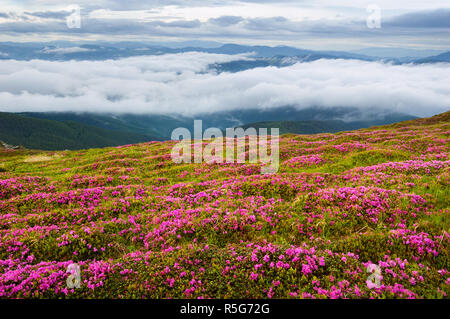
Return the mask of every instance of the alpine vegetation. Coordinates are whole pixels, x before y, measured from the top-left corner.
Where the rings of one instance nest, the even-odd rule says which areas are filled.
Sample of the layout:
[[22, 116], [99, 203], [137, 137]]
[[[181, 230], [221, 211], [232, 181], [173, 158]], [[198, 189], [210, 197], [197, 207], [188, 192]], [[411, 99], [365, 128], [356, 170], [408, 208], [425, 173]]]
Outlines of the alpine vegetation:
[[[242, 164], [247, 161], [252, 164], [262, 162], [261, 171], [262, 174], [273, 174], [277, 172], [279, 168], [279, 129], [275, 128], [271, 129], [270, 141], [269, 139], [266, 128], [260, 128], [259, 133], [253, 128], [226, 128], [226, 137], [224, 140], [222, 131], [218, 128], [208, 128], [202, 133], [202, 120], [194, 120], [194, 142], [192, 142], [190, 130], [183, 128], [178, 128], [173, 131], [172, 136], [172, 140], [182, 138], [180, 142], [173, 147], [171, 154], [172, 160], [176, 163], [202, 163], [203, 160], [208, 164], [237, 163]], [[225, 144], [226, 151], [224, 154], [224, 145]]]
[[[263, 163], [238, 162], [200, 161], [173, 162], [171, 154], [179, 141], [154, 142], [80, 151], [42, 151], [0, 148], [0, 297], [7, 298], [448, 298], [450, 291], [449, 144], [450, 116], [448, 112], [438, 116], [356, 131], [311, 135], [284, 135], [279, 138], [279, 170], [273, 174], [262, 174]], [[197, 139], [185, 140], [185, 144], [208, 154], [209, 144]], [[227, 143], [219, 138], [219, 145]]]

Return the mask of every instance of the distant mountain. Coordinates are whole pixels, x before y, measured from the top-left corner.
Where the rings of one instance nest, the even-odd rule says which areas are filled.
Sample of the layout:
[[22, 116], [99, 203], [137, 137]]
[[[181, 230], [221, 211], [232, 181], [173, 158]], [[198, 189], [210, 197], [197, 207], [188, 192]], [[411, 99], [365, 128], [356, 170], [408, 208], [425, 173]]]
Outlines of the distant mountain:
[[373, 48], [366, 48], [352, 51], [353, 53], [365, 55], [374, 57], [383, 58], [401, 59], [406, 58], [413, 58], [417, 59], [426, 57], [433, 56], [443, 53], [443, 50], [430, 50], [422, 49], [422, 50], [402, 48], [378, 47]]
[[448, 52], [446, 52], [439, 55], [434, 56], [416, 60], [415, 62], [418, 63], [433, 63], [446, 62], [450, 62], [450, 51]]
[[72, 45], [57, 43], [59, 45], [42, 43], [14, 43], [9, 42], [5, 43], [0, 43], [0, 59], [30, 60], [34, 59], [56, 61], [81, 60], [91, 60], [95, 61], [111, 59], [118, 59], [136, 56], [157, 55], [168, 53], [176, 53], [177, 50], [168, 48], [150, 47], [144, 45], [126, 46], [106, 46], [98, 44], [92, 44]]
[[340, 121], [348, 123], [354, 122], [358, 122], [361, 127], [367, 127], [375, 125], [381, 125], [394, 123], [407, 120], [415, 119], [415, 117], [410, 115], [376, 110], [361, 110], [354, 108], [345, 107], [325, 108], [312, 108], [300, 109], [290, 106], [282, 107], [266, 109], [255, 109], [237, 110], [226, 112], [219, 112], [208, 114], [199, 114], [195, 118], [204, 120], [204, 126], [223, 128], [239, 126], [249, 123], [268, 122], [301, 121]]
[[100, 147], [113, 146], [150, 141], [160, 139], [145, 135], [131, 132], [106, 130], [98, 127], [90, 126], [71, 121], [66, 121], [60, 122], [51, 120], [35, 118], [17, 114], [7, 113], [0, 113], [0, 140], [11, 145], [19, 145], [33, 149], [52, 150], [75, 149], [96, 148]]
[[69, 121], [79, 123], [85, 125], [113, 131], [137, 133], [141, 135], [150, 136], [154, 139], [158, 140], [167, 139], [173, 128], [185, 125], [185, 121], [178, 121], [175, 117], [160, 115], [144, 115], [122, 114], [85, 113], [65, 112], [52, 112], [19, 113], [18, 114], [29, 117], [39, 119], [45, 119], [60, 122], [67, 122]]
[[[327, 121], [327, 125], [334, 129], [344, 130], [361, 128], [376, 125], [389, 124], [406, 120], [414, 119], [415, 117], [406, 114], [386, 113], [374, 110], [372, 112], [343, 107], [330, 109], [312, 108], [300, 110], [294, 107], [280, 107], [268, 109], [253, 109], [226, 111], [198, 114], [194, 116], [143, 114], [108, 114], [86, 113], [21, 113], [22, 116], [61, 122], [72, 121], [83, 125], [121, 132], [129, 132], [147, 136], [152, 136], [156, 139], [170, 139], [172, 131], [176, 128], [183, 127], [193, 131], [194, 120], [198, 119], [203, 121], [203, 128], [215, 127], [221, 129], [236, 127], [247, 123], [296, 121]], [[328, 130], [331, 132], [336, 130]]]
[[290, 57], [298, 57], [299, 59], [303, 57], [313, 56], [317, 58], [338, 58], [372, 60], [374, 59], [364, 55], [345, 52], [333, 51], [318, 51], [306, 50], [285, 46], [268, 47], [270, 46], [247, 46], [232, 44], [226, 44], [219, 47], [196, 47], [192, 46], [182, 47], [167, 47], [159, 45], [132, 42], [81, 44], [78, 45], [65, 42], [49, 43], [17, 43], [7, 42], [5, 43], [0, 43], [0, 59], [7, 59], [28, 60], [32, 59], [53, 60], [95, 60], [116, 59], [135, 56], [160, 55], [170, 53], [199, 52], [234, 55], [237, 54], [252, 53], [255, 58]]
[[[331, 133], [335, 133], [345, 131], [350, 131], [382, 124], [381, 122], [359, 121], [348, 122], [333, 120], [325, 120], [323, 121], [311, 120], [309, 121], [270, 121], [253, 123], [237, 126], [245, 129], [254, 128], [259, 132], [259, 129], [264, 128], [270, 129], [273, 128], [278, 128], [281, 135], [290, 133], [293, 134], [310, 134]], [[268, 131], [269, 135], [270, 131]]]
[[233, 44], [226, 44], [218, 48], [213, 48], [202, 50], [209, 53], [228, 54], [234, 55], [235, 54], [253, 53], [257, 57], [261, 57], [265, 58], [277, 56], [294, 56], [312, 54], [314, 53], [314, 51], [295, 48], [294, 47], [282, 46], [271, 47], [267, 46], [248, 46]]
[[[95, 60], [116, 59], [135, 56], [139, 56], [158, 55], [171, 53], [198, 52], [235, 55], [236, 54], [253, 54], [254, 58], [296, 57], [300, 60], [309, 57], [309, 59], [328, 58], [334, 59], [339, 58], [348, 59], [371, 60], [375, 60], [376, 58], [361, 54], [337, 51], [317, 51], [301, 49], [287, 46], [278, 46], [274, 47], [266, 46], [248, 46], [233, 44], [225, 44], [221, 46], [206, 46], [201, 47], [189, 46], [184, 47], [174, 46], [169, 47], [152, 43], [130, 42], [106, 43], [80, 44], [60, 41], [59, 42], [41, 43], [24, 43], [4, 42], [0, 43], [0, 59], [7, 59], [28, 60], [32, 59], [53, 60]], [[186, 42], [185, 44], [195, 44], [195, 42]]]
[[[235, 72], [256, 67], [272, 66], [281, 67], [300, 62], [307, 62], [322, 59], [352, 59], [366, 61], [383, 61], [396, 64], [411, 63], [423, 63], [448, 62], [448, 57], [439, 55], [424, 58], [426, 52], [435, 53], [440, 51], [424, 51], [403, 49], [375, 48], [365, 49], [355, 52], [333, 51], [315, 51], [286, 46], [250, 46], [234, 44], [228, 44], [220, 45], [219, 43], [197, 42], [170, 43], [166, 42], [157, 43], [151, 42], [110, 42], [76, 43], [64, 41], [55, 41], [46, 43], [28, 43], [0, 42], [0, 60], [5, 59], [27, 60], [36, 59], [56, 61], [79, 60], [95, 60], [118, 59], [137, 56], [147, 56], [188, 52], [198, 52], [233, 55], [240, 54], [251, 54], [253, 61], [241, 61], [231, 62], [218, 68], [219, 71]], [[402, 56], [402, 52], [406, 54], [411, 52], [411, 55]]]
[[[342, 131], [351, 130], [354, 126], [358, 127], [352, 123], [348, 123], [341, 121], [335, 121], [331, 120], [327, 121], [320, 121], [312, 120], [310, 121], [276, 121], [264, 122], [250, 123], [243, 125], [237, 126], [246, 129], [251, 128], [255, 128], [259, 133], [259, 129], [264, 128], [270, 129], [273, 128], [278, 128], [281, 134], [285, 134], [289, 133], [296, 134], [307, 134], [330, 133], [334, 133]], [[270, 134], [270, 131], [267, 132]]]
[[[344, 54], [341, 55], [328, 53], [312, 53], [308, 54], [293, 56], [256, 57], [251, 59], [245, 59], [222, 63], [217, 63], [209, 66], [211, 69], [215, 69], [218, 73], [225, 72], [229, 72], [234, 73], [261, 67], [267, 67], [271, 66], [280, 68], [283, 67], [291, 66], [297, 63], [311, 62], [322, 59], [356, 59], [355, 56]], [[373, 58], [360, 56], [357, 60], [372, 61], [375, 59]]]

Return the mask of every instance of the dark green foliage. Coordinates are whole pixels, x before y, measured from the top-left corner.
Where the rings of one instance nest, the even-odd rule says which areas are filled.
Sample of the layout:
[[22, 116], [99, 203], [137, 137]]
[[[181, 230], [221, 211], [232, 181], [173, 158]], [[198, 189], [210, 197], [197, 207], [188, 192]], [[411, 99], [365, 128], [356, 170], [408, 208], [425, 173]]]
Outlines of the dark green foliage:
[[[328, 133], [332, 133], [349, 130], [351, 129], [351, 125], [341, 121], [336, 121], [332, 120], [326, 121], [317, 121], [313, 120], [309, 121], [284, 121], [262, 122], [246, 124], [241, 127], [245, 129], [252, 127], [256, 129], [265, 128], [280, 128], [280, 134], [285, 134], [289, 133], [296, 134], [307, 134]], [[268, 133], [270, 134], [270, 129]]]
[[159, 139], [142, 134], [127, 132], [108, 130], [70, 121], [60, 122], [49, 120], [32, 118], [21, 115], [6, 113], [0, 113], [0, 140], [12, 145], [20, 145], [32, 149], [54, 150], [73, 149], [71, 150], [89, 148], [114, 146], [144, 142]]

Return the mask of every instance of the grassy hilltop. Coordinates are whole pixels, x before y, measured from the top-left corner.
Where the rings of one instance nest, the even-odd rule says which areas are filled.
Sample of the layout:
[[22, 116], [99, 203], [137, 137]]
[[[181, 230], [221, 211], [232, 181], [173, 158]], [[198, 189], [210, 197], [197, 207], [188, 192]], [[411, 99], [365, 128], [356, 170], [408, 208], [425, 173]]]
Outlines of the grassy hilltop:
[[[274, 175], [259, 175], [260, 167], [255, 164], [174, 164], [169, 155], [174, 142], [155, 142], [111, 148], [53, 152], [0, 149], [0, 297], [103, 298], [401, 298], [448, 298], [450, 293], [449, 245], [450, 211], [450, 183], [449, 153], [450, 111], [435, 117], [349, 132], [313, 135], [284, 135], [280, 140], [280, 171]], [[81, 267], [81, 288], [67, 289], [68, 266], [75, 261]], [[369, 285], [367, 268], [372, 262], [381, 268], [381, 286]]]

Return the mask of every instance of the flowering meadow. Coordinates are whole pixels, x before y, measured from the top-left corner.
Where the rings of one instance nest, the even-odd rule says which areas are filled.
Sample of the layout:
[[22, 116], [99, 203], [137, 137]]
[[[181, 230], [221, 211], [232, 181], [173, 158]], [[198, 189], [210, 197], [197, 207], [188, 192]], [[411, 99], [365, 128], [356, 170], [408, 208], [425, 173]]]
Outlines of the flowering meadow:
[[[450, 298], [449, 234], [450, 164], [449, 153], [450, 111], [435, 117], [350, 132], [313, 135], [285, 135], [280, 138], [280, 169], [276, 175], [260, 175], [260, 164], [174, 164], [169, 156], [175, 141], [155, 142], [111, 148], [53, 152], [0, 149], [0, 298]], [[80, 287], [69, 287], [66, 282], [70, 274], [67, 269], [73, 262], [80, 266]], [[379, 285], [370, 279], [372, 264], [379, 268]]]

